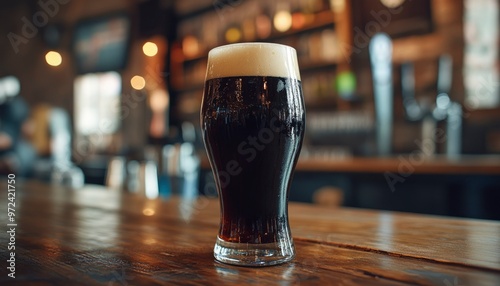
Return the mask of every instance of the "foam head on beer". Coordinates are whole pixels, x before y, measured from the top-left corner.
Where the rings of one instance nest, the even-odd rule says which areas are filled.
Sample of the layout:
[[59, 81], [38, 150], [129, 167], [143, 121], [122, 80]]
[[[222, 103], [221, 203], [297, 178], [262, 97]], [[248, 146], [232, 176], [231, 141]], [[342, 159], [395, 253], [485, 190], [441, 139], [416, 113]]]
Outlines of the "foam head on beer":
[[206, 80], [218, 78], [241, 76], [269, 76], [295, 79], [300, 80], [300, 76], [295, 48], [283, 45], [270, 43], [241, 43], [239, 44], [233, 44], [222, 46], [212, 49], [209, 53]]

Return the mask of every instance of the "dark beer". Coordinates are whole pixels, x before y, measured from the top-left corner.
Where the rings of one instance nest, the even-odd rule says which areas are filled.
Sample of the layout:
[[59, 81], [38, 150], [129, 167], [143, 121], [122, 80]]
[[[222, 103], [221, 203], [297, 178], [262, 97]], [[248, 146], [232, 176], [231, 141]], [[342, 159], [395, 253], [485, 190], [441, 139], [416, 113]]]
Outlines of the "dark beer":
[[305, 115], [300, 81], [296, 79], [267, 76], [242, 76], [211, 79], [205, 83], [205, 91], [202, 109], [202, 127], [209, 157], [220, 192], [222, 217], [219, 238], [227, 242], [248, 243], [270, 243], [278, 241], [278, 230], [289, 228], [280, 224], [289, 224], [286, 217], [288, 193], [294, 167], [300, 151], [305, 125]]
[[296, 255], [288, 221], [287, 201], [291, 180], [301, 147], [305, 126], [305, 114], [296, 51], [288, 46], [266, 43], [243, 43], [218, 47], [209, 51], [206, 78], [201, 111], [201, 121], [205, 146], [214, 175], [221, 204], [221, 215], [220, 228], [214, 249], [214, 258], [225, 263], [248, 266], [263, 266], [279, 264], [289, 261]]

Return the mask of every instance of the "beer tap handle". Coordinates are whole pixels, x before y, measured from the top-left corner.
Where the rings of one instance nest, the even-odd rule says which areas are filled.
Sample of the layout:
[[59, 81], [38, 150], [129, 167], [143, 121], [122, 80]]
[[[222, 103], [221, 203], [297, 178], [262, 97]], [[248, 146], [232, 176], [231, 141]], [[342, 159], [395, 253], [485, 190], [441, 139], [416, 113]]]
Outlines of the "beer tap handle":
[[417, 102], [415, 96], [415, 87], [414, 68], [412, 63], [406, 62], [408, 63], [403, 63], [401, 67], [402, 87], [403, 104], [407, 118], [412, 121], [416, 121], [421, 120], [423, 116], [421, 108]]
[[183, 142], [190, 142], [192, 143], [196, 141], [196, 131], [194, 126], [193, 123], [189, 122], [190, 121], [186, 121], [184, 122], [183, 122], [181, 127], [182, 135]]
[[385, 156], [390, 155], [391, 151], [393, 118], [393, 104], [392, 59], [392, 43], [390, 37], [386, 34], [382, 33], [378, 33], [370, 40], [369, 49], [372, 69], [376, 122], [376, 133], [377, 146], [379, 155]]
[[434, 110], [433, 114], [436, 120], [444, 120], [447, 115], [447, 110], [450, 106], [451, 102], [449, 95], [451, 89], [452, 77], [452, 59], [450, 55], [442, 55], [439, 59], [437, 88], [436, 107]]
[[448, 157], [452, 158], [460, 155], [462, 150], [462, 137], [463, 115], [462, 108], [460, 104], [456, 102], [452, 102], [447, 110], [447, 116], [446, 121], [447, 127], [446, 131], [447, 136], [446, 140], [446, 153]]
[[449, 94], [450, 90], [451, 90], [452, 76], [452, 59], [450, 55], [447, 54], [443, 55], [439, 58], [438, 81], [438, 94]]
[[439, 110], [437, 119], [440, 120], [446, 119], [446, 130], [447, 134], [446, 149], [446, 153], [448, 157], [458, 156], [461, 152], [462, 146], [461, 145], [462, 138], [463, 114], [461, 105], [456, 102], [452, 102], [449, 96], [452, 82], [452, 59], [450, 55], [442, 55], [439, 60], [438, 89], [438, 95], [436, 101], [436, 110]]

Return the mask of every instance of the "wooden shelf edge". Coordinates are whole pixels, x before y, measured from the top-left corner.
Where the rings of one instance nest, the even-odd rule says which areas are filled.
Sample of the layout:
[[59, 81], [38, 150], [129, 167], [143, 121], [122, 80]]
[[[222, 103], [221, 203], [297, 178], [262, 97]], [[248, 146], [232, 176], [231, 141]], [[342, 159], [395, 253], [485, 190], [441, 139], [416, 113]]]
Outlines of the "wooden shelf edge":
[[303, 171], [330, 172], [357, 173], [377, 173], [381, 174], [392, 173], [398, 175], [409, 175], [407, 174], [400, 174], [402, 170], [406, 171], [411, 174], [415, 174], [458, 175], [462, 174], [487, 175], [500, 175], [500, 157], [496, 156], [467, 156], [465, 155], [458, 159], [448, 159], [443, 156], [430, 157], [418, 162], [411, 161], [410, 154], [404, 154], [397, 157], [383, 158], [374, 157], [372, 158], [354, 158], [338, 160], [323, 160], [307, 159], [299, 160], [297, 166], [297, 170]]
[[[403, 165], [409, 164], [410, 168], [412, 174], [449, 175], [500, 175], [500, 156], [496, 155], [474, 156], [463, 155], [460, 159], [446, 159], [446, 157], [438, 156], [424, 160], [419, 164], [412, 164], [408, 159], [409, 154], [401, 155], [404, 159], [396, 157], [383, 158], [375, 157], [358, 157], [335, 160], [299, 159], [298, 163], [295, 171], [304, 172], [360, 173], [370, 173], [383, 175], [388, 172], [398, 175], [404, 169]], [[211, 169], [206, 155], [202, 152], [201, 161], [202, 169]]]

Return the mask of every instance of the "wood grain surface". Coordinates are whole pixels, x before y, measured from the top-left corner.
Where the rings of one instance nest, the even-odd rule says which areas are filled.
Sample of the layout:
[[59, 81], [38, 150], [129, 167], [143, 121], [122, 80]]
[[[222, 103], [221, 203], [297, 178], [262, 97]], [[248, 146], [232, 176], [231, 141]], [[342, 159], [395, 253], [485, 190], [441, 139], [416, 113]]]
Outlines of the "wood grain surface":
[[[500, 285], [500, 222], [458, 219], [409, 214], [339, 208], [327, 208], [313, 205], [290, 203], [289, 214], [297, 255], [291, 263], [263, 268], [249, 268], [225, 265], [214, 261], [212, 253], [219, 222], [218, 199], [201, 197], [194, 201], [184, 201], [178, 198], [151, 200], [132, 194], [96, 186], [89, 186], [75, 190], [34, 182], [17, 182], [16, 187], [16, 279], [7, 277], [7, 261], [11, 252], [6, 249], [10, 237], [4, 229], [0, 234], [0, 285], [218, 285], [222, 284], [243, 285], [403, 285]], [[2, 190], [0, 200], [0, 217], [7, 218], [7, 192]], [[6, 178], [0, 185], [6, 191]], [[6, 219], [2, 219], [5, 229]]]

